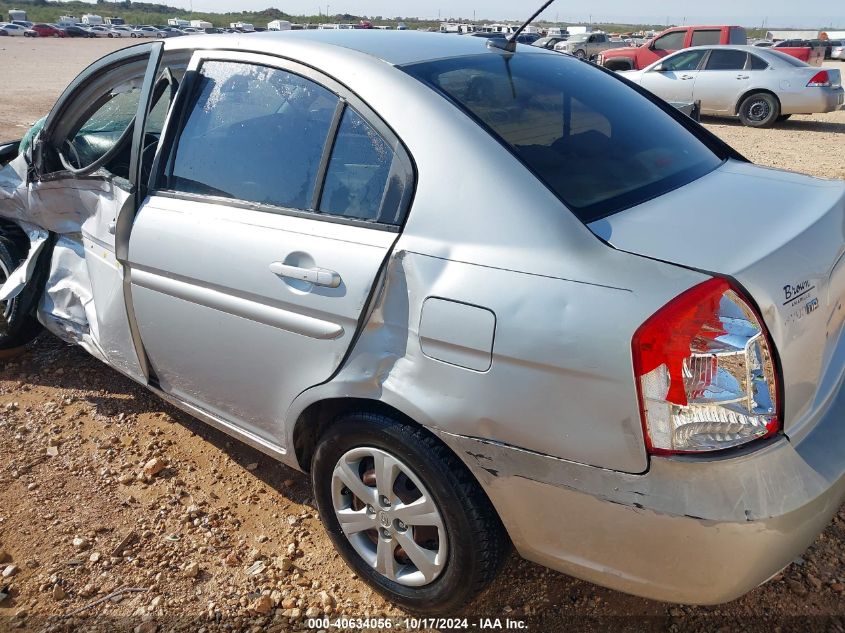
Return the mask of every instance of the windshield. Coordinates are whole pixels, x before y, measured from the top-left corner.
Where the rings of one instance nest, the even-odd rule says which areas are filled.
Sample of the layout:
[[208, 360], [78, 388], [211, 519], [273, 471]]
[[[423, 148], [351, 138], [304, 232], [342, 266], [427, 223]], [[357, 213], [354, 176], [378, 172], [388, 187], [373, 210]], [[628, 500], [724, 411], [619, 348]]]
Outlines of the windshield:
[[674, 118], [624, 82], [581, 61], [559, 54], [521, 53], [510, 57], [488, 54], [439, 60], [404, 66], [404, 70], [435, 89], [462, 109], [509, 149], [551, 189], [585, 224], [641, 203], [689, 183], [719, 166], [723, 159]]

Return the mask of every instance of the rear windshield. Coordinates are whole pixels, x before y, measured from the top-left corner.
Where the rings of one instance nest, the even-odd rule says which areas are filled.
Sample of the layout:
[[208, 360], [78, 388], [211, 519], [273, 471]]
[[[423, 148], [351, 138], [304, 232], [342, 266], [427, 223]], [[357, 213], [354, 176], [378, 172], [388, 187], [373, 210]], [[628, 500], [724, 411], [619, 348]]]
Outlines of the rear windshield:
[[810, 65], [800, 60], [795, 57], [783, 52], [774, 49], [770, 49], [770, 53], [777, 56], [780, 62], [784, 62], [792, 66], [799, 67], [805, 67]]
[[581, 61], [563, 55], [520, 52], [512, 56], [486, 54], [433, 61], [405, 66], [404, 70], [435, 89], [466, 112], [510, 150], [585, 223], [619, 212], [692, 182], [719, 166], [723, 159], [665, 111], [620, 80]]

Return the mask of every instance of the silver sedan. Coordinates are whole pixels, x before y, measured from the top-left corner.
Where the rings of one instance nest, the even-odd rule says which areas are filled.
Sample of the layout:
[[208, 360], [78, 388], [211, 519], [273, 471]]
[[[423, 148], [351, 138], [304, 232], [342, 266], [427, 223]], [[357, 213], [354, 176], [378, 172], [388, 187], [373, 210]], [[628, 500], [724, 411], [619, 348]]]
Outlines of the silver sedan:
[[424, 613], [456, 613], [498, 573], [512, 545], [526, 558], [580, 578], [646, 597], [690, 604], [733, 600], [792, 563], [827, 525], [845, 499], [845, 234], [845, 183], [757, 167], [655, 96], [579, 59], [524, 45], [509, 52], [478, 38], [419, 33], [326, 30], [175, 38], [118, 50], [82, 72], [47, 117], [19, 143], [0, 147], [0, 314], [0, 348], [24, 345], [43, 328], [88, 352], [183, 410], [293, 467], [310, 472], [317, 507], [336, 548], [356, 573], [396, 604]]
[[666, 101], [686, 103], [700, 100], [702, 115], [738, 117], [744, 125], [755, 127], [768, 127], [795, 114], [827, 113], [842, 108], [845, 101], [840, 71], [836, 69], [819, 69], [778, 51], [751, 46], [710, 46], [686, 49], [665, 58], [640, 71], [622, 72], [625, 77], [647, 89]]

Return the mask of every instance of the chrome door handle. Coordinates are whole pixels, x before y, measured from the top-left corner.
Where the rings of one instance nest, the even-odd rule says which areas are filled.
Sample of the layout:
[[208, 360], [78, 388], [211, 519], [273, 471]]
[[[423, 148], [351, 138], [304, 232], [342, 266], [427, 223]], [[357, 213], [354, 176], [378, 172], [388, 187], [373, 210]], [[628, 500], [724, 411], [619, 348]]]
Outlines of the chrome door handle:
[[306, 282], [314, 285], [332, 288], [338, 288], [342, 281], [340, 275], [334, 271], [316, 268], [304, 268], [295, 266], [287, 265], [281, 262], [275, 262], [270, 264], [269, 268], [272, 273], [284, 278], [297, 280]]
[[679, 78], [682, 80], [690, 80], [694, 78], [693, 76], [689, 75], [683, 75]]
[[751, 78], [748, 76], [739, 75], [736, 79], [739, 80], [745, 80]]

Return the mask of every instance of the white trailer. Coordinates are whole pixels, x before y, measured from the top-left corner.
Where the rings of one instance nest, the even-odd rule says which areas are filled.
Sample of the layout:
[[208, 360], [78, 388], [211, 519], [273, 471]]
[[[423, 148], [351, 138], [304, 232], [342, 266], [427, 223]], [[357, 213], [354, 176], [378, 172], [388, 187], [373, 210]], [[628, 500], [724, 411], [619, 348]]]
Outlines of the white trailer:
[[230, 28], [235, 29], [240, 29], [249, 32], [254, 31], [254, 25], [249, 23], [241, 22], [230, 23]]
[[210, 22], [202, 20], [190, 20], [190, 26], [195, 28], [204, 29], [213, 28], [213, 24]]
[[103, 19], [100, 15], [92, 14], [86, 14], [82, 16], [82, 23], [89, 26], [100, 25], [104, 24]]
[[179, 29], [184, 28], [191, 26], [191, 22], [185, 19], [179, 18], [169, 18], [168, 21], [168, 25]]
[[567, 27], [568, 32], [570, 35], [591, 33], [595, 31], [593, 26], [577, 25]]
[[267, 29], [270, 31], [287, 31], [292, 30], [292, 26], [291, 22], [284, 20], [273, 20], [267, 24]]
[[9, 22], [22, 21], [27, 21], [27, 11], [14, 9], [8, 11], [9, 18]]

